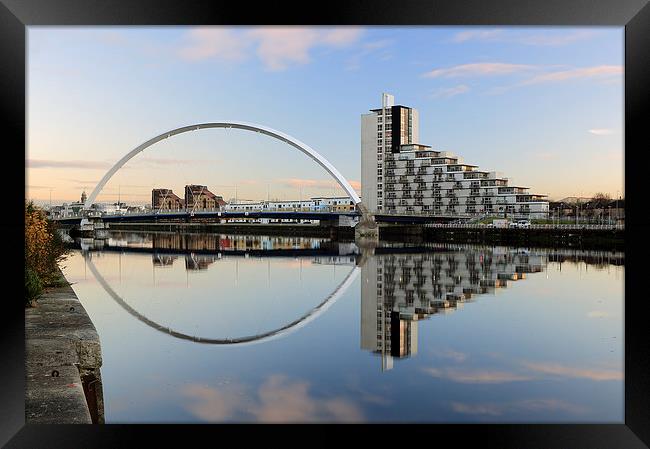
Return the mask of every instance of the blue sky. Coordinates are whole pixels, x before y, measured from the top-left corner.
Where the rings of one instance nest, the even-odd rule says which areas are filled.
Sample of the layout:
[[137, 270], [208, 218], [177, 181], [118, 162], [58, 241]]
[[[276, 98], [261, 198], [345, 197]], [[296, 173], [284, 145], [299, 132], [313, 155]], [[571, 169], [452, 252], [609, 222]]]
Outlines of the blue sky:
[[[548, 194], [551, 199], [605, 192], [613, 196], [623, 194], [623, 27], [408, 27], [28, 27], [28, 93], [27, 198], [57, 202], [77, 199], [84, 188], [88, 193], [113, 163], [137, 145], [166, 130], [193, 123], [232, 119], [258, 123], [286, 132], [315, 148], [358, 188], [360, 177], [360, 115], [379, 105], [382, 91], [394, 94], [396, 102], [420, 110], [420, 142], [462, 156], [466, 162], [503, 173], [515, 185], [529, 186], [533, 193]], [[168, 187], [180, 192], [186, 183], [205, 183], [217, 194], [245, 199], [310, 197], [343, 193], [320, 167], [290, 146], [244, 131], [205, 130], [161, 142], [133, 159], [109, 183], [99, 201], [124, 200], [143, 203], [149, 201], [151, 187]]]

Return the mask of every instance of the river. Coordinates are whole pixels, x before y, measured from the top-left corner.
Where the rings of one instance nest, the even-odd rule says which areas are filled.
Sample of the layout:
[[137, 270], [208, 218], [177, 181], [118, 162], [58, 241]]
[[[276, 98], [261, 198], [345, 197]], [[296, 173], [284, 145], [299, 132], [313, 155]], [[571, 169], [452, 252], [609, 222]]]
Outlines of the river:
[[624, 423], [624, 253], [618, 252], [438, 244], [407, 245], [383, 244], [371, 249], [324, 239], [231, 235], [126, 232], [111, 232], [107, 240], [78, 240], [61, 267], [99, 332], [103, 358], [102, 372], [106, 423], [280, 422]]

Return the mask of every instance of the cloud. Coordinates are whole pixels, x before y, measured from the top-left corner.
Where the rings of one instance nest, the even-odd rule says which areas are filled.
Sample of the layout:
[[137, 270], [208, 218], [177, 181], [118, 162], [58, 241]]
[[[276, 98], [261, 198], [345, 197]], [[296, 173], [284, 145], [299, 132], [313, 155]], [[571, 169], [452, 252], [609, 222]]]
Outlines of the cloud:
[[455, 382], [461, 383], [478, 384], [489, 384], [531, 380], [531, 377], [515, 373], [499, 371], [475, 370], [477, 371], [462, 370], [454, 368], [445, 368], [441, 369], [435, 368], [425, 368], [424, 371], [430, 375], [437, 378], [441, 378]]
[[520, 85], [527, 85], [551, 82], [557, 82], [580, 79], [605, 78], [618, 77], [619, 75], [622, 81], [623, 67], [619, 65], [600, 65], [602, 66], [586, 67], [552, 72], [538, 75], [528, 80], [522, 82]]
[[465, 41], [476, 40], [482, 41], [485, 40], [493, 40], [497, 38], [503, 34], [503, 30], [498, 29], [494, 30], [486, 30], [464, 31], [456, 34], [452, 37], [451, 41], [456, 43], [467, 42]]
[[214, 58], [230, 61], [240, 61], [246, 58], [246, 53], [251, 42], [245, 39], [243, 39], [232, 30], [221, 27], [203, 27], [190, 30], [185, 38], [186, 42], [178, 51], [179, 56], [183, 59], [190, 61], [199, 61], [207, 59]]
[[561, 411], [573, 414], [583, 414], [588, 412], [588, 408], [558, 399], [527, 399], [527, 400], [499, 403], [480, 403], [470, 404], [453, 401], [450, 404], [451, 409], [457, 413], [473, 415], [495, 416], [499, 416], [505, 413], [538, 412], [551, 411]]
[[446, 78], [467, 77], [493, 76], [498, 75], [505, 75], [515, 73], [524, 72], [536, 69], [538, 68], [532, 65], [489, 62], [473, 63], [453, 66], [446, 68], [435, 69], [422, 75], [427, 78], [437, 78], [442, 77]]
[[349, 184], [357, 191], [360, 191], [361, 189], [361, 182], [356, 180], [348, 180]]
[[209, 161], [203, 160], [188, 160], [184, 159], [162, 158], [144, 157], [140, 157], [132, 160], [131, 162], [137, 165], [141, 165], [142, 164], [147, 165], [166, 166], [171, 165], [175, 166], [178, 165], [199, 164], [203, 164]]
[[431, 98], [435, 99], [438, 98], [449, 98], [461, 94], [468, 92], [471, 89], [466, 85], [457, 85], [457, 86], [446, 88], [441, 88], [435, 89], [431, 95]]
[[588, 312], [587, 317], [590, 318], [605, 318], [610, 316], [609, 313], [602, 311], [594, 310], [596, 311], [592, 311]]
[[[367, 56], [371, 54], [376, 53], [382, 50], [386, 50], [394, 42], [389, 39], [382, 39], [382, 40], [367, 42], [361, 46], [361, 50], [352, 56], [348, 61], [346, 67], [347, 70], [356, 70], [360, 69], [362, 60]], [[388, 51], [384, 51], [379, 58], [380, 61], [385, 61], [392, 58], [392, 53]]]
[[310, 50], [317, 45], [326, 46], [343, 47], [357, 40], [362, 30], [356, 28], [348, 29], [338, 29], [323, 31], [317, 28], [303, 27], [265, 27], [251, 31], [247, 34], [258, 41], [257, 54], [268, 70], [275, 71], [284, 70], [293, 64], [305, 64], [310, 62]]
[[335, 397], [328, 399], [315, 397], [309, 394], [310, 383], [302, 381], [291, 381], [284, 375], [271, 375], [252, 396], [246, 394], [246, 388], [237, 384], [216, 388], [200, 385], [190, 385], [183, 388], [180, 394], [193, 400], [186, 408], [194, 415], [207, 422], [217, 422], [229, 420], [254, 421], [266, 423], [313, 422], [360, 422], [364, 420], [363, 413], [356, 404], [342, 397]]
[[96, 180], [89, 180], [71, 179], [65, 179], [65, 180], [75, 184], [84, 185], [95, 185], [100, 181]]
[[467, 354], [449, 349], [442, 350], [432, 349], [431, 352], [435, 355], [441, 358], [446, 358], [454, 360], [456, 362], [462, 362], [466, 360], [468, 356]]
[[30, 159], [26, 161], [29, 168], [71, 168], [94, 169], [107, 169], [111, 167], [111, 164], [107, 162], [93, 161], [70, 160], [66, 161], [56, 160]]
[[240, 399], [237, 393], [240, 388], [238, 387], [231, 388], [230, 391], [199, 385], [189, 385], [183, 388], [182, 393], [185, 396], [196, 400], [186, 408], [197, 417], [208, 422], [215, 422], [224, 421], [232, 417], [240, 405]]
[[613, 129], [603, 128], [600, 128], [596, 129], [591, 129], [587, 131], [592, 134], [601, 136], [604, 135], [610, 135], [614, 133]]
[[318, 46], [328, 48], [342, 48], [357, 42], [363, 31], [356, 27], [340, 27], [334, 28], [283, 26], [270, 26], [239, 30], [222, 27], [203, 27], [191, 30], [185, 37], [185, 43], [178, 51], [178, 55], [182, 58], [189, 61], [200, 61], [210, 59], [216, 59], [237, 62], [247, 59], [253, 51], [263, 63], [266, 69], [272, 71], [284, 70], [293, 65], [308, 64], [311, 60], [310, 53], [313, 48]]
[[546, 363], [524, 362], [521, 364], [530, 370], [540, 373], [565, 377], [589, 379], [595, 381], [623, 380], [623, 372], [619, 370], [595, 369], [590, 369], [567, 366], [556, 363]]
[[[283, 178], [275, 180], [275, 181], [285, 186], [293, 188], [308, 187], [318, 189], [330, 189], [340, 187], [338, 183], [334, 180], [320, 180], [314, 179], [292, 178]], [[360, 181], [354, 180], [349, 180], [350, 185], [356, 190], [360, 192], [361, 186]]]
[[534, 34], [530, 32], [508, 32], [502, 29], [493, 29], [491, 30], [470, 30], [457, 33], [451, 38], [451, 42], [460, 43], [471, 41], [490, 42], [509, 43], [536, 46], [560, 46], [569, 44], [577, 41], [589, 39], [599, 33], [594, 30], [578, 30], [567, 32], [549, 31], [543, 34], [538, 33]]
[[601, 83], [622, 82], [623, 67], [619, 65], [602, 65], [600, 66], [586, 67], [574, 69], [549, 71], [512, 85], [493, 87], [484, 93], [488, 95], [497, 95], [518, 87], [548, 83], [590, 79], [595, 80]]
[[259, 422], [266, 423], [306, 422], [313, 421], [359, 422], [363, 420], [362, 413], [355, 404], [343, 398], [323, 399], [316, 399], [311, 397], [308, 392], [309, 386], [308, 382], [299, 382], [289, 383], [285, 376], [276, 375], [270, 377], [260, 388], [258, 393], [260, 401], [259, 405], [255, 407], [252, 412]]

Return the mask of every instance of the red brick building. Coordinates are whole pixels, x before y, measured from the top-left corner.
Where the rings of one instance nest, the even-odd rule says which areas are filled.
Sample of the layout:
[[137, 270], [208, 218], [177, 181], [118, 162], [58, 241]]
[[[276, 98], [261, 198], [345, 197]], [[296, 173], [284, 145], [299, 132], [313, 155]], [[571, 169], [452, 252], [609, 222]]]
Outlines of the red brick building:
[[184, 209], [184, 200], [179, 197], [170, 189], [152, 189], [152, 210], [177, 210]]

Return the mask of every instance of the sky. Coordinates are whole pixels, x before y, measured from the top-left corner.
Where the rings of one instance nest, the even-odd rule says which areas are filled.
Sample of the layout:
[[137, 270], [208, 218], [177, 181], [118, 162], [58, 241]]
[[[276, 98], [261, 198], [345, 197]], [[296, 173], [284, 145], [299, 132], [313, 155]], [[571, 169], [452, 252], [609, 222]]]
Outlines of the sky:
[[[26, 198], [54, 204], [78, 200], [83, 190], [89, 193], [113, 164], [138, 145], [159, 134], [181, 126], [211, 121], [236, 120], [261, 124], [298, 138], [326, 157], [360, 193], [360, 115], [380, 106], [382, 91], [394, 95], [396, 103], [420, 110], [420, 143], [461, 156], [466, 163], [502, 173], [513, 185], [530, 187], [532, 193], [548, 195], [550, 199], [606, 193], [612, 197], [623, 196], [623, 95], [624, 27], [462, 27], [452, 26], [290, 27], [32, 27], [28, 27]], [[239, 130], [207, 129], [179, 135], [156, 144], [130, 160], [108, 183], [97, 200], [101, 202], [124, 201], [136, 204], [150, 203], [151, 188], [170, 188], [181, 197], [184, 184], [203, 184], [226, 199], [294, 199], [345, 194], [332, 178], [311, 159], [290, 146], [266, 136]]]

